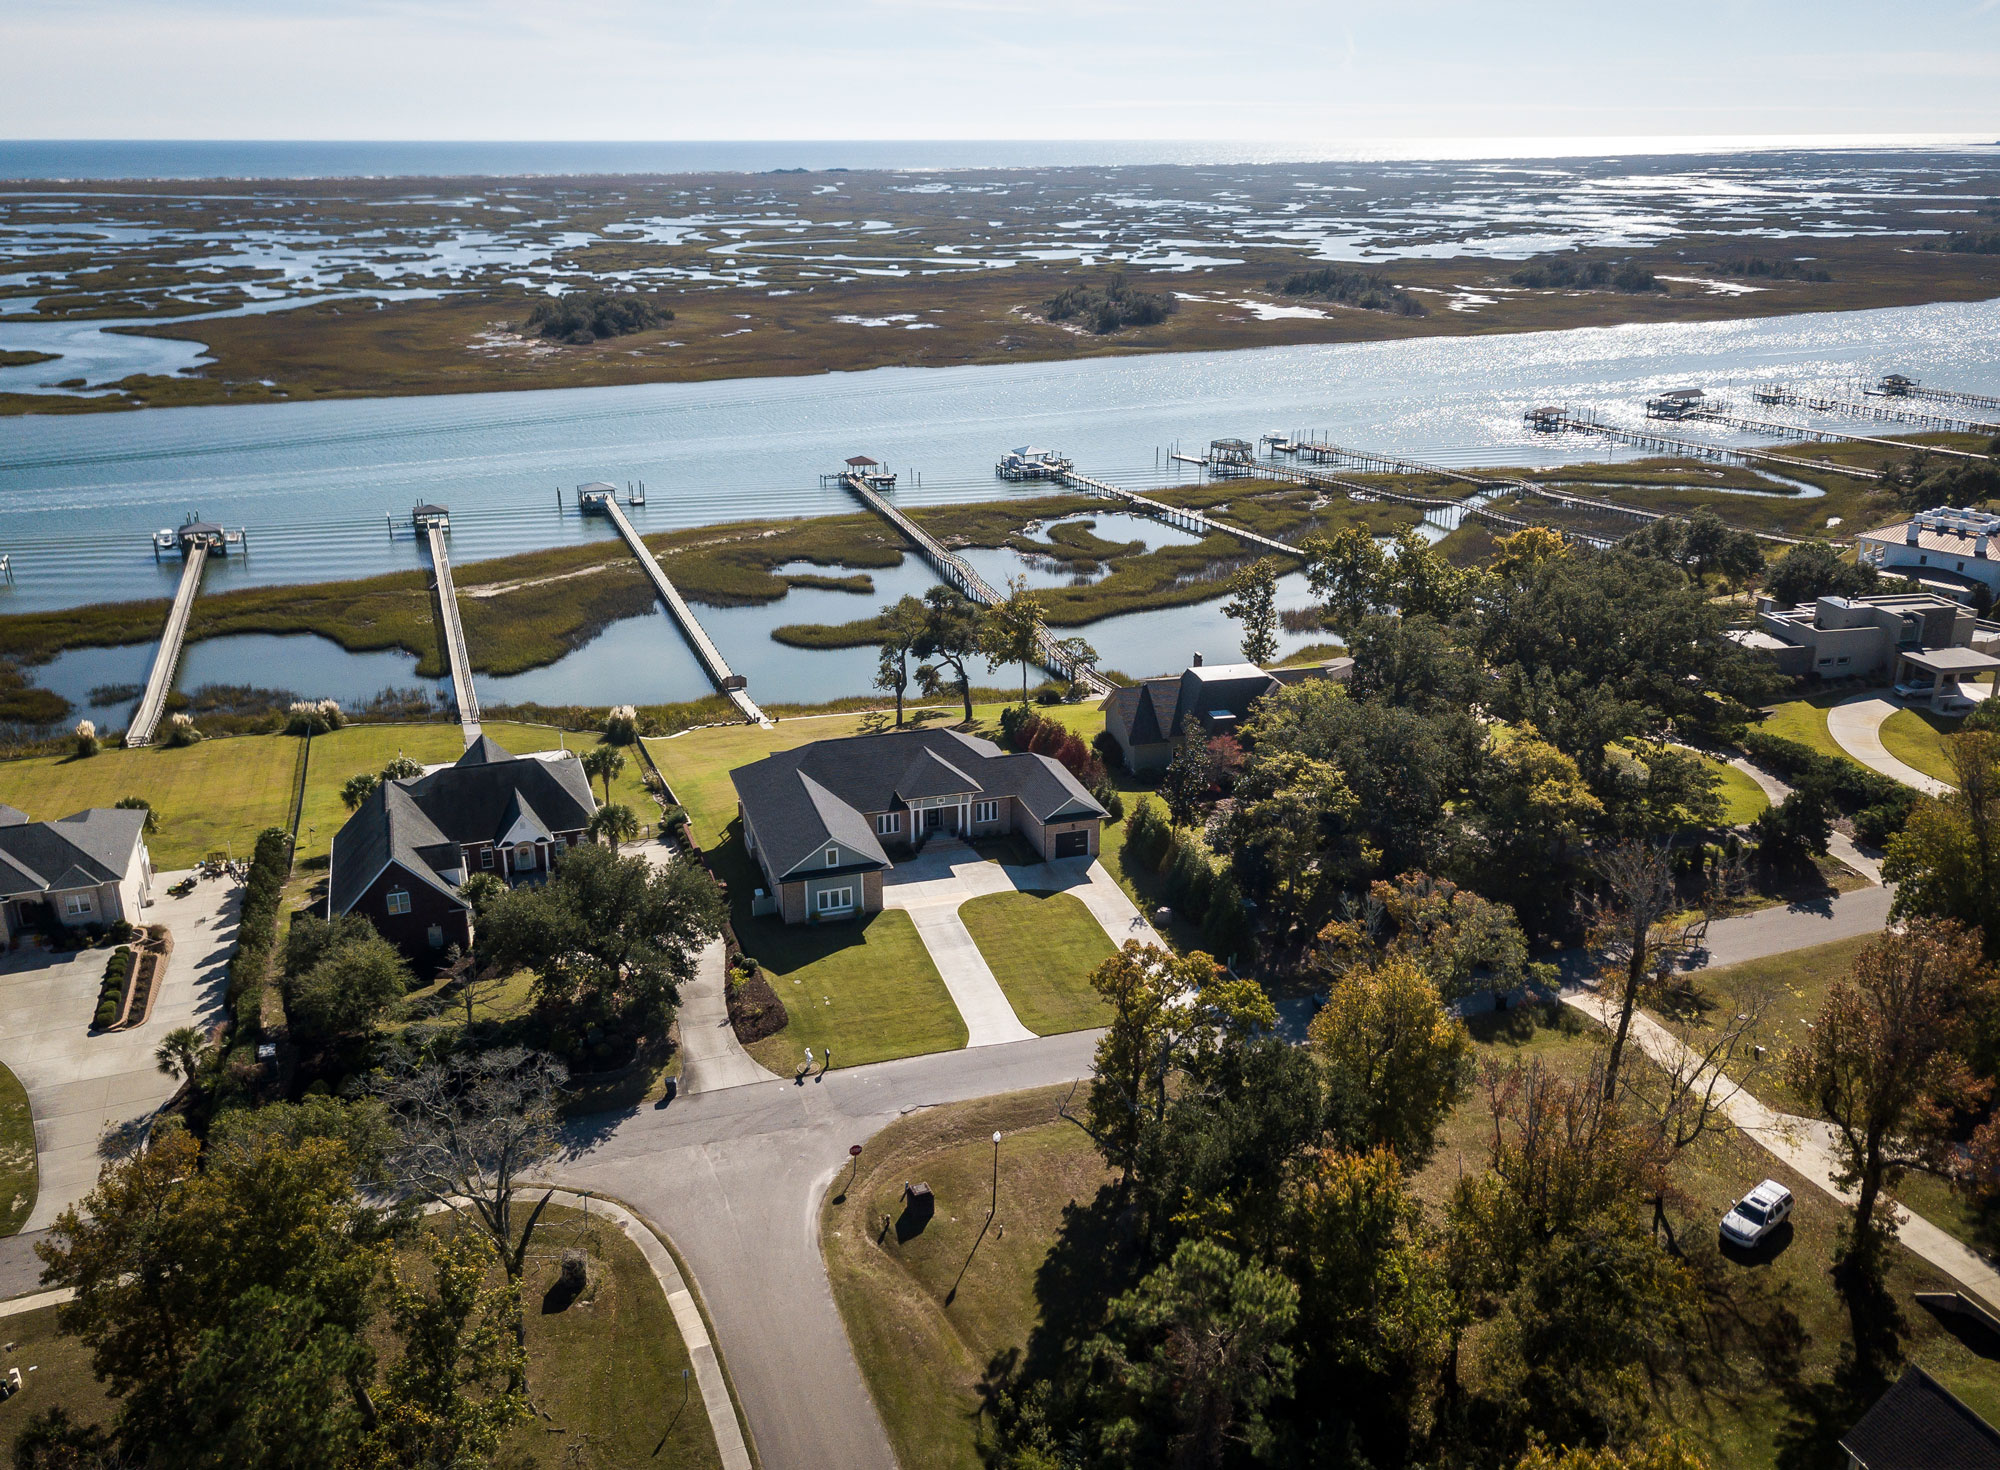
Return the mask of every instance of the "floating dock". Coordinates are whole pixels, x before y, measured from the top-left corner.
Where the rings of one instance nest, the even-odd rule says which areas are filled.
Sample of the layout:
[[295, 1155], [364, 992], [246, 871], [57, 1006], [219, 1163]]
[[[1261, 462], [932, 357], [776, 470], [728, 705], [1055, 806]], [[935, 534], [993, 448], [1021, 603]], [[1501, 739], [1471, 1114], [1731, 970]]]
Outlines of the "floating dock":
[[482, 733], [481, 716], [448, 556], [449, 515], [446, 507], [425, 503], [414, 508], [411, 521], [416, 529], [427, 536], [432, 568], [432, 592], [449, 669], [455, 703], [465, 743], [469, 747]]
[[199, 587], [209, 553], [225, 554], [230, 544], [242, 544], [242, 533], [227, 533], [222, 527], [192, 518], [181, 526], [157, 532], [153, 539], [156, 557], [167, 546], [177, 547], [183, 558], [183, 570], [147, 683], [125, 736], [125, 746], [135, 748], [151, 745], [175, 678], [193, 602]]
[[766, 726], [770, 721], [747, 693], [747, 678], [733, 672], [689, 606], [644, 543], [618, 503], [614, 488], [601, 482], [578, 487], [578, 507], [585, 512], [607, 515], [641, 565], [663, 606], [673, 618], [717, 688], [731, 702], [747, 722]]
[[[850, 491], [916, 544], [942, 580], [976, 602], [993, 607], [1006, 599], [971, 567], [884, 499], [870, 483], [871, 477], [859, 472], [841, 477]], [[1056, 640], [1044, 626], [1036, 632], [1040, 663], [1083, 687], [1095, 698], [1111, 694], [1113, 686], [1091, 666], [1071, 659], [1059, 646]]]

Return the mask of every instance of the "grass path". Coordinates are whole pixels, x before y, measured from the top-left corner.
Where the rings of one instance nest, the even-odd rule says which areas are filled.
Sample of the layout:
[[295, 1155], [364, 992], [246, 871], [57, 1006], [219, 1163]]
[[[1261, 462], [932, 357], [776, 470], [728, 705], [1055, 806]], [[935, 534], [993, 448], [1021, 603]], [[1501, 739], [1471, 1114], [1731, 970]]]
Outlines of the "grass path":
[[959, 913], [1020, 1021], [1039, 1036], [1108, 1025], [1110, 1009], [1088, 984], [1087, 974], [1116, 951], [1101, 925], [1078, 898], [1066, 893], [1043, 894], [1017, 891], [978, 896], [961, 905]]

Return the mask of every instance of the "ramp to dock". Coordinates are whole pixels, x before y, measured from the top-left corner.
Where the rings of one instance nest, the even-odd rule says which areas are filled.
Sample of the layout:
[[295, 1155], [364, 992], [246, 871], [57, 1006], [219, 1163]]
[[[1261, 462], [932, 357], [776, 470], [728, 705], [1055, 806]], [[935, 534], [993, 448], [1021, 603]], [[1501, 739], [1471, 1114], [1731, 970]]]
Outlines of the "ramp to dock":
[[591, 508], [609, 516], [647, 575], [658, 597], [680, 628], [715, 685], [750, 723], [767, 724], [766, 716], [748, 694], [741, 677], [735, 675], [690, 608], [625, 515], [613, 497]]
[[125, 736], [126, 747], [144, 747], [152, 742], [177, 670], [193, 601], [200, 583], [208, 550], [206, 545], [196, 542], [185, 547], [183, 572], [143, 695]]
[[432, 523], [426, 530], [433, 569], [432, 589], [436, 600], [454, 695], [465, 743], [469, 746], [481, 736], [481, 716], [464, 637], [446, 545], [446, 527]]
[[[917, 525], [873, 489], [862, 475], [843, 476], [844, 483], [855, 495], [914, 542], [941, 578], [971, 599], [991, 607], [1006, 600], [969, 565]], [[1046, 667], [1082, 685], [1095, 699], [1111, 694], [1113, 686], [1092, 667], [1072, 660], [1063, 652], [1045, 626], [1037, 629], [1038, 660]]]
[[1205, 534], [1226, 534], [1280, 555], [1297, 558], [1301, 553], [1297, 547], [1276, 539], [1216, 520], [1198, 511], [1169, 505], [1129, 490], [1070, 471], [1063, 471], [1049, 477], [1064, 485], [1106, 498], [1120, 501], [1171, 525]]

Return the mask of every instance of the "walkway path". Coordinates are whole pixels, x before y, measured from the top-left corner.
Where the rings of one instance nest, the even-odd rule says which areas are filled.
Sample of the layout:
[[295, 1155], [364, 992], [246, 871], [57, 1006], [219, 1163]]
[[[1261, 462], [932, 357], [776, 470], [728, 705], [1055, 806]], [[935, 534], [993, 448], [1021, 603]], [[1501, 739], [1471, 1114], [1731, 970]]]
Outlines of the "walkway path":
[[1835, 743], [1850, 756], [1868, 768], [1932, 796], [1944, 795], [1954, 789], [1948, 784], [1926, 775], [1893, 756], [1881, 742], [1880, 731], [1885, 721], [1902, 706], [1881, 694], [1860, 694], [1842, 701], [1826, 710], [1828, 731]]
[[[1726, 1078], [1721, 1105], [1728, 1119], [1775, 1157], [1823, 1191], [1850, 1206], [1856, 1196], [1835, 1182], [1839, 1169], [1828, 1125], [1775, 1111]], [[1928, 1221], [1897, 1206], [1898, 1238], [1905, 1247], [2000, 1310], [2000, 1272], [1985, 1258]], [[1648, 1055], [1664, 1065], [1687, 1067], [1694, 1055], [1659, 1022], [1641, 1012], [1634, 1015], [1630, 1035]], [[1608, 1000], [1587, 989], [1573, 988], [1563, 991], [1563, 1001], [1608, 1026], [1615, 1025], [1616, 1011]]]
[[[1880, 885], [1883, 881], [1879, 860], [1867, 854], [1843, 833], [1836, 830], [1830, 834], [1828, 850], [1831, 855], [1874, 885]], [[1792, 787], [1746, 758], [1738, 757], [1727, 762], [1731, 767], [1746, 775], [1755, 782], [1773, 806], [1780, 804], [1792, 793]]]

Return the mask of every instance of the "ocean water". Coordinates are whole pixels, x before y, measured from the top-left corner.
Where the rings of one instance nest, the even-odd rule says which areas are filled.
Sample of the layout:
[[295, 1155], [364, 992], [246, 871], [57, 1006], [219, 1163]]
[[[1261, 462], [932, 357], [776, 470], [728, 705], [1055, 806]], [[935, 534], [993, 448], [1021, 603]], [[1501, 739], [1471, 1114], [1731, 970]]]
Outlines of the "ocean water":
[[852, 169], [921, 170], [1149, 165], [1646, 156], [1803, 150], [1975, 149], [1994, 144], [1992, 137], [1972, 134], [1846, 134], [1553, 137], [1462, 137], [1272, 140], [738, 140], [555, 142], [513, 141], [142, 140], [0, 140], [0, 179], [152, 179], [368, 177], [483, 177]]

